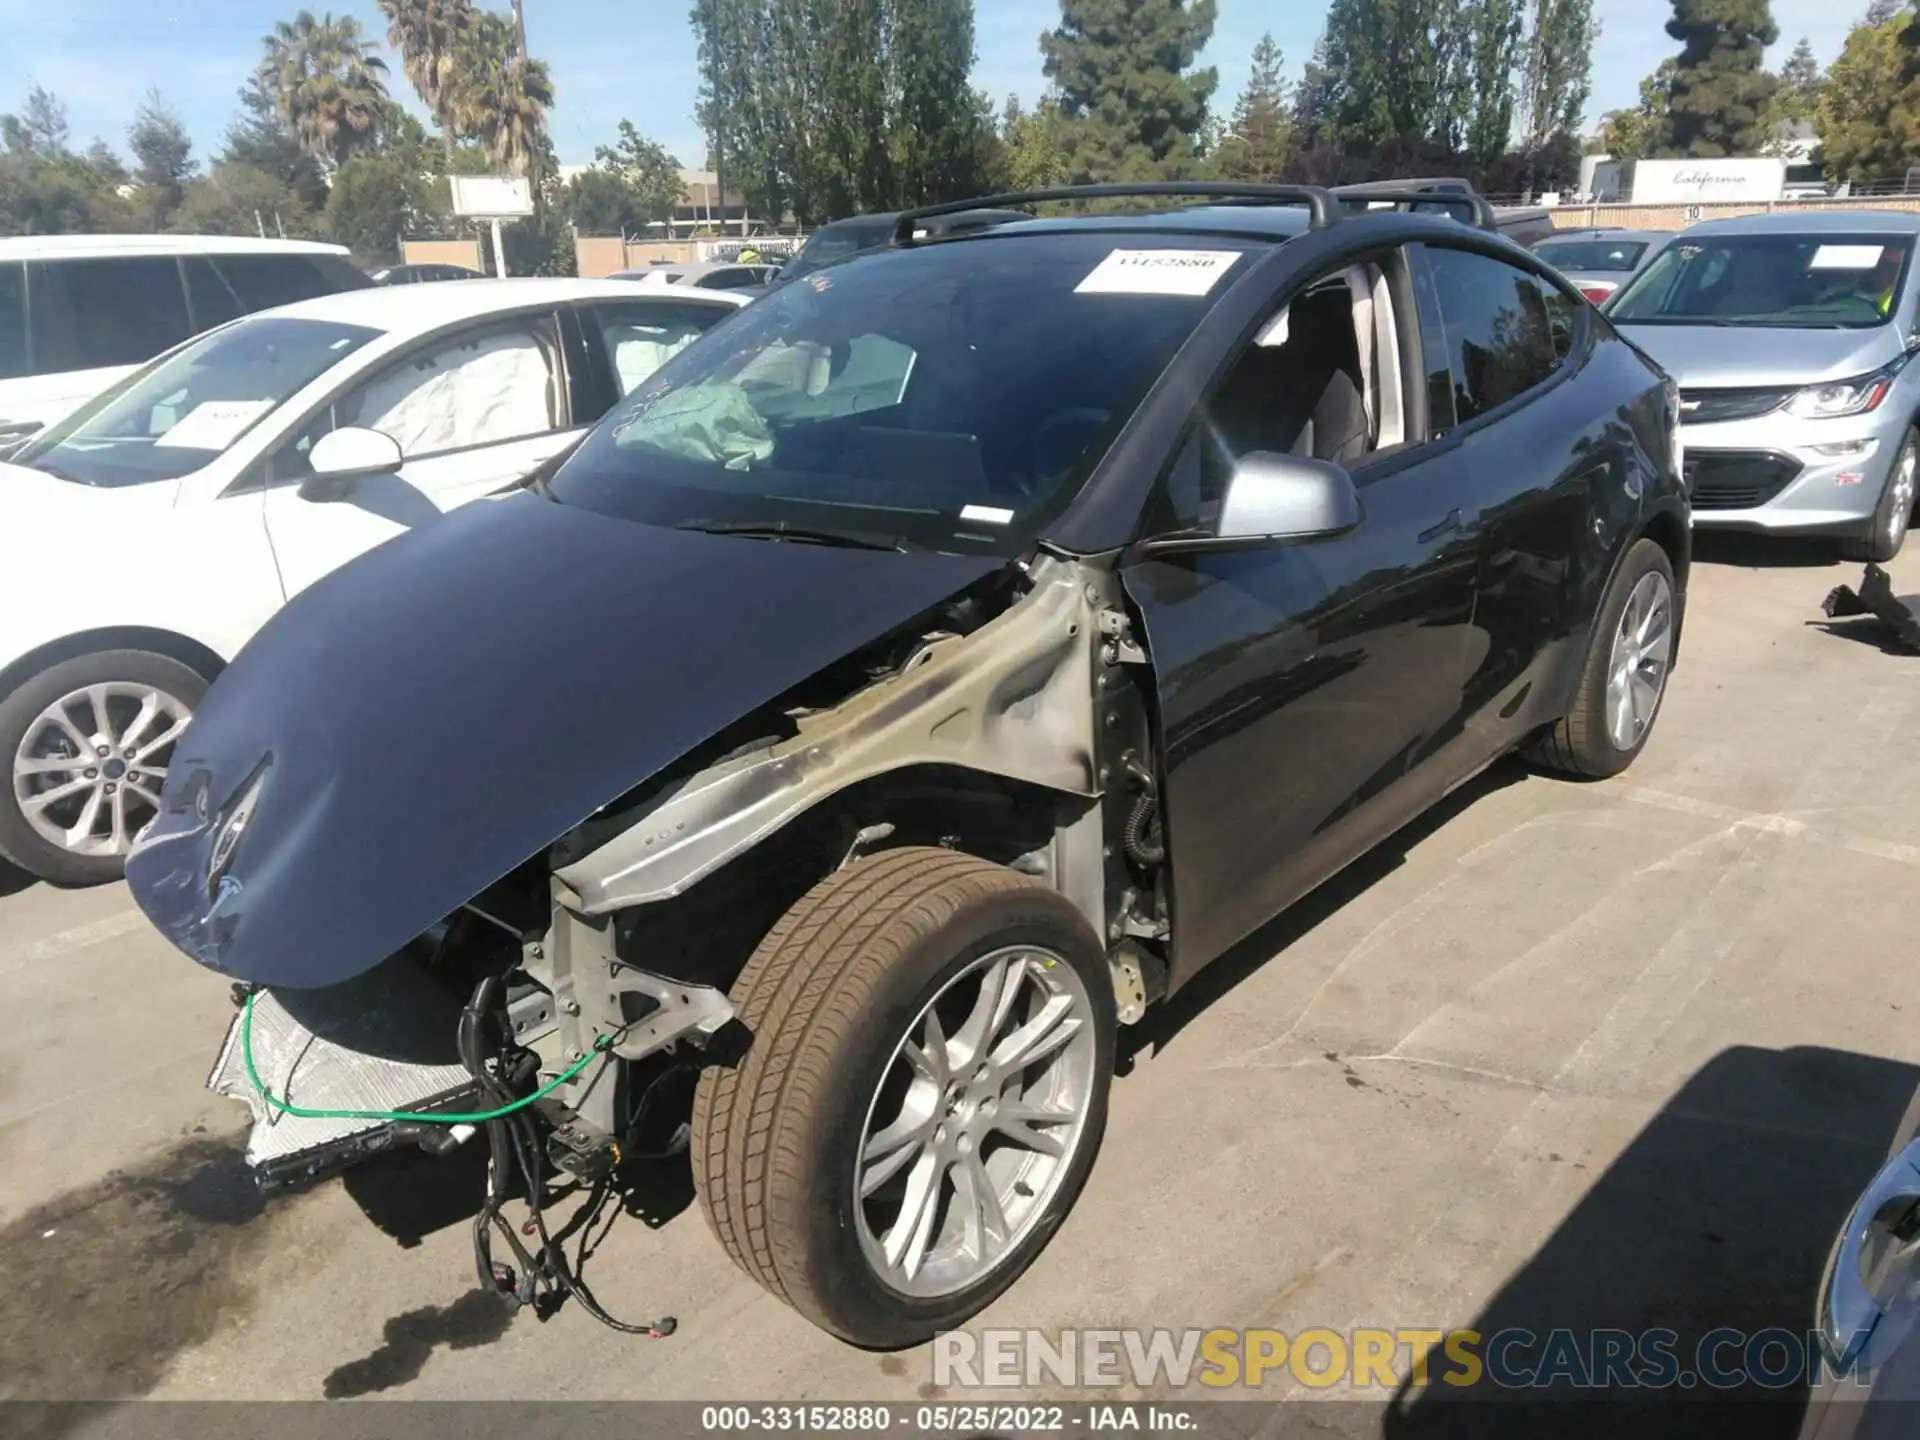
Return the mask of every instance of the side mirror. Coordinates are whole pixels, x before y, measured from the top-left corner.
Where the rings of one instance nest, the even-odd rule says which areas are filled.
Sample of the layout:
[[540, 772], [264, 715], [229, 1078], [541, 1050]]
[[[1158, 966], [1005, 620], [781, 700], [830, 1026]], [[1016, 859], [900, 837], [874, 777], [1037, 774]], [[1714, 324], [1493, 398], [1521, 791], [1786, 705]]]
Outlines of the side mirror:
[[1303, 540], [1340, 535], [1359, 525], [1361, 517], [1357, 492], [1349, 472], [1337, 464], [1272, 452], [1255, 451], [1240, 457], [1228, 481], [1215, 536], [1217, 540]]
[[302, 498], [321, 502], [342, 499], [351, 488], [351, 482], [365, 477], [396, 472], [404, 463], [404, 456], [398, 443], [383, 433], [366, 428], [346, 427], [330, 432], [314, 445], [309, 458], [311, 473], [299, 488]]

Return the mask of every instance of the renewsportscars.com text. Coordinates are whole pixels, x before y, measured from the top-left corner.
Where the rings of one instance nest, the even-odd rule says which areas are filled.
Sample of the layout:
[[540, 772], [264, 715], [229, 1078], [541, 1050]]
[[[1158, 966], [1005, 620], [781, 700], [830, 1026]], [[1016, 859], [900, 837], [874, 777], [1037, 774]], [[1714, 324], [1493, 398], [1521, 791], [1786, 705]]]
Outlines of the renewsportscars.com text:
[[945, 1332], [935, 1337], [931, 1353], [933, 1385], [959, 1389], [1056, 1386], [1091, 1389], [1197, 1385], [1214, 1389], [1278, 1387], [1373, 1390], [1432, 1385], [1530, 1390], [1599, 1390], [1732, 1389], [1753, 1385], [1776, 1389], [1811, 1386], [1831, 1377], [1866, 1383], [1869, 1377], [1857, 1351], [1822, 1334], [1773, 1328], [1750, 1332], [1721, 1327], [1687, 1343], [1672, 1329], [1557, 1329], [1543, 1333], [1515, 1328], [1493, 1332], [1408, 1328], [1307, 1329], [1292, 1333], [1269, 1329], [1019, 1331]]

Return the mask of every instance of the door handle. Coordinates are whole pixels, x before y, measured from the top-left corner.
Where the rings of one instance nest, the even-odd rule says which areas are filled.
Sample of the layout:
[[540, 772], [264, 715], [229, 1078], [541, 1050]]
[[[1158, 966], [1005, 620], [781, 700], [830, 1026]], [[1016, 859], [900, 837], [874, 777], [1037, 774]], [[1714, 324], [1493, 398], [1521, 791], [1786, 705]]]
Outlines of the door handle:
[[1418, 534], [1417, 538], [1420, 543], [1428, 543], [1449, 533], [1461, 531], [1465, 523], [1461, 508], [1455, 507], [1441, 521]]

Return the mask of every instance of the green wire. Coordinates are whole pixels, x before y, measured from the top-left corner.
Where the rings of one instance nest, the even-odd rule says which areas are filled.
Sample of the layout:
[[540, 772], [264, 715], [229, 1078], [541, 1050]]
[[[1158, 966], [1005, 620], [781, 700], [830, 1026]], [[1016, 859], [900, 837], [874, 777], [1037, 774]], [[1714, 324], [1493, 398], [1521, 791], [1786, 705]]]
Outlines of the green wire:
[[274, 1095], [268, 1088], [256, 1069], [251, 1041], [251, 1032], [256, 991], [249, 993], [244, 1004], [241, 1035], [245, 1068], [248, 1078], [263, 1101], [272, 1108], [295, 1118], [373, 1120], [452, 1125], [486, 1122], [504, 1117], [526, 1108], [573, 1079], [595, 1059], [605, 1053], [608, 1037], [599, 1037], [586, 1055], [532, 1094], [505, 1106], [488, 1111], [458, 1114], [393, 1111], [363, 1111], [311, 1109], [294, 1105]]

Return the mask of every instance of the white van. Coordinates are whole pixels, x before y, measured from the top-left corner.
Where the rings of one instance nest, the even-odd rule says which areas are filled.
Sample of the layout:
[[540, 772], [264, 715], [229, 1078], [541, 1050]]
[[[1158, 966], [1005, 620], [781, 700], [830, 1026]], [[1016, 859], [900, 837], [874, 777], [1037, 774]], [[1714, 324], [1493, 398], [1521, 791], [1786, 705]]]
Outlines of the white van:
[[42, 428], [64, 417], [128, 372], [193, 335], [254, 311], [370, 284], [343, 247], [296, 241], [196, 236], [51, 236], [0, 239], [0, 455]]

